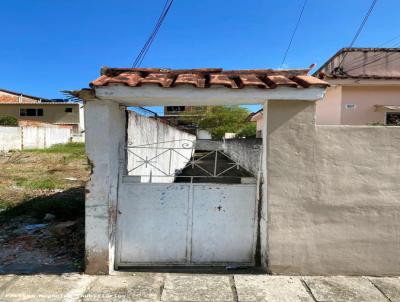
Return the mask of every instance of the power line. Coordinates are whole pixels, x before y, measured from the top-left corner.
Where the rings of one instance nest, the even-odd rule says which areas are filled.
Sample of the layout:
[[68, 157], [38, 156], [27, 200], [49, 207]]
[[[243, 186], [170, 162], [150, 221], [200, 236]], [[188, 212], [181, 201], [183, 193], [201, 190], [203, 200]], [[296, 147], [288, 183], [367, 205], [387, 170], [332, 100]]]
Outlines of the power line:
[[374, 7], [377, 2], [377, 0], [373, 0], [367, 13], [364, 17], [364, 18], [357, 31], [349, 47], [351, 48], [354, 44], [358, 37], [362, 31], [362, 30], [366, 23], [370, 15], [371, 14]]
[[142, 63], [142, 62], [150, 48], [162, 24], [170, 9], [173, 2], [173, 0], [171, 0], [168, 5], [164, 12], [164, 13], [161, 18], [160, 22], [159, 22], [155, 33], [152, 37], [150, 42], [138, 64], [139, 67]]
[[[394, 54], [387, 54], [386, 52], [382, 51], [378, 51], [378, 53], [371, 56], [372, 57], [367, 58], [366, 63], [365, 60], [364, 55], [362, 55], [353, 59], [351, 63], [346, 65], [346, 70], [343, 71], [346, 72], [365, 66], [369, 65], [372, 63], [376, 62], [385, 57], [388, 57]], [[396, 48], [396, 47], [400, 46], [400, 43], [396, 43], [392, 48]]]
[[[376, 67], [381, 65], [390, 63], [394, 61], [396, 61], [400, 59], [399, 57], [395, 58], [392, 60], [384, 62], [378, 62], [382, 59], [385, 58], [387, 59], [392, 56], [398, 53], [395, 52], [394, 53], [386, 54], [384, 54], [378, 58], [372, 61], [359, 65], [344, 71], [345, 73], [350, 72], [357, 69], [370, 65], [370, 67]], [[373, 63], [377, 63], [378, 64], [373, 64]], [[372, 64], [374, 65], [371, 65]]]
[[301, 9], [299, 16], [294, 29], [291, 36], [289, 43], [283, 57], [281, 65], [285, 64], [286, 58], [290, 49], [295, 35], [299, 26], [304, 10], [308, 0], [304, 0], [304, 2]]
[[160, 22], [162, 16], [165, 12], [168, 2], [168, 0], [166, 0], [162, 11], [156, 23], [155, 27], [151, 33], [150, 36], [142, 48], [135, 60], [132, 66], [132, 67], [136, 67], [141, 59], [144, 52], [149, 44], [151, 40], [151, 38], [154, 34], [156, 29]]
[[[364, 56], [363, 54], [361, 55], [356, 57], [352, 59], [352, 62], [346, 67], [350, 67], [350, 68], [359, 64], [363, 62], [364, 60]], [[390, 43], [400, 38], [400, 35], [396, 35], [396, 36], [376, 46], [375, 48], [381, 48], [381, 47]], [[395, 48], [400, 46], [400, 42], [396, 43], [391, 46], [387, 47], [384, 48]], [[372, 56], [371, 59], [374, 59], [376, 55], [374, 56]]]
[[[354, 44], [358, 38], [364, 27], [368, 19], [372, 12], [374, 7], [378, 0], [372, 0], [372, 2], [369, 8], [360, 25], [350, 44], [349, 48], [353, 47]], [[341, 66], [347, 54], [347, 51], [343, 56], [343, 57], [337, 68], [339, 69]]]
[[382, 43], [377, 46], [377, 48], [381, 47], [390, 43], [391, 42], [392, 42], [398, 39], [399, 37], [400, 39], [400, 35], [398, 35], [390, 39], [385, 42]]
[[140, 66], [143, 61], [153, 42], [161, 26], [171, 7], [174, 0], [166, 0], [162, 11], [155, 25], [153, 30], [150, 35], [143, 47], [137, 56], [132, 66], [132, 67], [136, 67]]

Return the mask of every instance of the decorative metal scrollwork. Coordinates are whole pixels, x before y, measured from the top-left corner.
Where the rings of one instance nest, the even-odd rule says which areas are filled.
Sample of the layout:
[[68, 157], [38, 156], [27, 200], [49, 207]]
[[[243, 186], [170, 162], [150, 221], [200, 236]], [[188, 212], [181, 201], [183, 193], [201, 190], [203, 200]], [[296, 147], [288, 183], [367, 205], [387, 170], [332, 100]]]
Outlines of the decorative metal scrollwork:
[[[148, 177], [150, 183], [154, 177], [171, 177], [175, 178], [184, 177], [190, 177], [191, 179], [199, 177], [215, 178], [226, 177], [232, 177], [232, 170], [235, 169], [239, 170], [243, 168], [234, 160], [221, 150], [216, 150], [206, 151], [201, 154], [195, 153], [195, 142], [190, 140], [182, 139], [184, 140], [175, 140], [153, 143], [135, 145], [131, 144], [126, 146], [127, 160], [127, 175], [132, 175], [144, 177]], [[188, 171], [189, 168], [191, 175], [182, 175], [182, 171]]]

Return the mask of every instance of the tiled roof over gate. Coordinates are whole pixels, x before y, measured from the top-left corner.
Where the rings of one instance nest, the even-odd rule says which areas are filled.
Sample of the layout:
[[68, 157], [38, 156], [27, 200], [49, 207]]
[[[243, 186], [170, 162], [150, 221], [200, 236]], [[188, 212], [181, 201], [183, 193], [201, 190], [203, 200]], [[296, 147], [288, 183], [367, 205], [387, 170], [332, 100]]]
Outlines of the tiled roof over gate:
[[101, 76], [89, 84], [93, 87], [106, 86], [110, 84], [120, 84], [132, 87], [138, 87], [151, 84], [166, 88], [176, 87], [182, 85], [191, 85], [197, 88], [206, 88], [216, 86], [223, 86], [228, 88], [237, 89], [245, 87], [254, 87], [262, 89], [273, 89], [282, 86], [287, 86], [296, 88], [323, 87], [329, 86], [328, 83], [312, 76], [308, 75], [309, 69], [297, 69], [283, 70], [263, 69], [241, 70], [224, 70], [220, 68], [186, 69], [181, 69], [139, 68], [103, 68]]

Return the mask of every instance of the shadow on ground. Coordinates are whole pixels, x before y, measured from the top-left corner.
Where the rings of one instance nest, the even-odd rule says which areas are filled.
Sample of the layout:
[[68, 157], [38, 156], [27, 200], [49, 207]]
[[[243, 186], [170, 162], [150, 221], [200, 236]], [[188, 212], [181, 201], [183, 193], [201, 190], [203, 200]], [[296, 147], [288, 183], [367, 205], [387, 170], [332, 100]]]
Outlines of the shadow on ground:
[[0, 274], [22, 274], [78, 272], [82, 270], [84, 253], [84, 187], [75, 187], [67, 190], [26, 199], [17, 205], [8, 208], [0, 212]]

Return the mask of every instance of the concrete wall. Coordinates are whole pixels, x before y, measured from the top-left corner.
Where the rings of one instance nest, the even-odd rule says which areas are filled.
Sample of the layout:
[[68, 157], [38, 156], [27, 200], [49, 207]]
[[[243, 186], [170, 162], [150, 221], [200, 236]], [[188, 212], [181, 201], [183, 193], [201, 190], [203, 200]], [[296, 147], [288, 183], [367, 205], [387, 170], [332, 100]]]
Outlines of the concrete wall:
[[244, 168], [251, 173], [256, 177], [260, 171], [260, 167], [262, 151], [262, 139], [226, 139], [223, 144], [223, 149], [226, 154], [238, 163]]
[[71, 138], [71, 128], [45, 127], [0, 127], [0, 151], [19, 150], [25, 149], [40, 148], [47, 148], [55, 144], [60, 144], [69, 142]]
[[23, 149], [38, 148], [46, 148], [51, 146], [55, 144], [64, 144], [69, 142], [71, 138], [71, 129], [67, 128], [49, 127], [22, 127], [22, 131], [23, 139], [22, 138], [23, 145]]
[[10, 150], [21, 150], [22, 146], [22, 142], [21, 129], [20, 127], [6, 127], [0, 126], [0, 151], [5, 152], [9, 151]]
[[400, 147], [400, 129], [396, 127], [387, 127], [315, 126], [315, 104], [307, 102], [270, 101], [268, 107], [268, 191], [267, 195], [268, 211], [268, 266], [271, 272], [281, 274], [325, 274], [370, 275], [398, 275], [400, 271], [400, 189], [399, 185]]
[[[180, 130], [176, 127], [172, 127], [155, 119], [139, 115], [132, 111], [128, 111], [128, 146], [128, 162], [127, 167], [128, 171], [128, 175], [134, 175], [141, 176], [141, 182], [149, 182], [151, 174], [152, 182], [161, 183], [169, 183], [174, 182], [174, 177], [165, 177], [165, 175], [174, 175], [176, 170], [183, 169], [192, 156], [196, 136]], [[150, 160], [148, 165], [143, 164], [143, 160]], [[176, 148], [174, 152], [168, 148]]]

